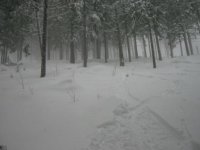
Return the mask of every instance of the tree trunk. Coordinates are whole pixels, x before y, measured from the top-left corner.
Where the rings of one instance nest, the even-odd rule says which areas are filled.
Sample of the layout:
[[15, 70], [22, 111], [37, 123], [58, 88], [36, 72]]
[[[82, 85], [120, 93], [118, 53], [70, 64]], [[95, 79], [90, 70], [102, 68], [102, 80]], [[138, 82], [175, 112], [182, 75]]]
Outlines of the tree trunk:
[[159, 42], [157, 29], [154, 29], [156, 41], [158, 54], [158, 57], [160, 61], [162, 60], [162, 56]]
[[172, 42], [172, 38], [170, 34], [168, 34], [169, 41], [170, 51], [170, 55], [172, 59], [174, 57], [173, 50]]
[[186, 50], [186, 53], [188, 57], [190, 55], [189, 50], [187, 39], [185, 28], [183, 27], [184, 34], [183, 32], [184, 41]]
[[150, 34], [150, 40], [151, 44], [152, 56], [153, 64], [153, 68], [156, 68], [156, 64], [155, 55], [154, 49], [153, 40], [151, 28], [150, 24], [149, 27], [150, 32], [149, 30]]
[[200, 13], [198, 9], [197, 10], [197, 19], [198, 17], [197, 26], [200, 34]]
[[97, 59], [101, 59], [101, 43], [100, 36], [98, 31], [96, 31], [97, 36], [96, 43], [96, 49], [97, 55]]
[[3, 60], [4, 50], [1, 50], [1, 64], [3, 64]]
[[118, 42], [119, 52], [120, 66], [124, 66], [125, 64], [124, 63], [123, 50], [121, 36], [120, 28], [118, 20], [118, 14], [117, 9], [115, 9], [116, 21], [117, 19], [116, 23], [117, 29], [117, 34]]
[[83, 66], [86, 67], [87, 67], [87, 60], [88, 56], [87, 45], [87, 41], [86, 28], [87, 28], [86, 23], [86, 4], [85, 0], [83, 0]]
[[130, 43], [129, 39], [128, 32], [127, 22], [125, 22], [126, 38], [127, 45], [128, 53], [129, 62], [131, 62], [131, 56]]
[[60, 46], [60, 51], [59, 49], [60, 53], [60, 60], [63, 60], [63, 46], [61, 41]]
[[131, 56], [130, 43], [128, 35], [126, 37], [127, 44], [128, 54], [129, 62], [131, 62]]
[[23, 39], [22, 37], [19, 43], [19, 46], [17, 50], [17, 60], [18, 62], [22, 60], [23, 50]]
[[137, 45], [137, 37], [135, 31], [133, 35], [134, 39], [134, 47], [135, 53], [135, 57], [138, 58], [138, 54]]
[[146, 45], [146, 43], [144, 35], [142, 37], [144, 52], [144, 57], [147, 58]]
[[181, 37], [179, 37], [180, 48], [181, 52], [181, 56], [183, 56], [183, 51], [182, 44]]
[[36, 19], [37, 29], [38, 38], [39, 42], [40, 49], [42, 52], [42, 44], [41, 33], [39, 21], [38, 14], [38, 10], [35, 10]]
[[105, 56], [105, 63], [109, 62], [108, 61], [108, 48], [107, 35], [105, 31], [104, 32], [104, 42]]
[[65, 54], [66, 56], [65, 55], [67, 61], [69, 58], [69, 52], [68, 43], [66, 44], [67, 46], [66, 47]]
[[187, 32], [188, 41], [190, 49], [191, 55], [195, 54], [193, 52], [193, 47], [191, 39], [191, 36], [189, 32]]
[[75, 62], [75, 54], [74, 39], [74, 18], [75, 10], [75, 6], [74, 5], [76, 4], [72, 4], [71, 9], [73, 15], [71, 16], [70, 23], [71, 32], [70, 33], [70, 63], [74, 64]]
[[152, 57], [151, 42], [150, 39], [150, 35], [149, 33], [148, 40], [149, 52], [149, 56]]
[[4, 64], [8, 63], [8, 50], [5, 46], [5, 53], [4, 60]]
[[75, 62], [75, 51], [74, 44], [73, 35], [73, 31], [71, 28], [71, 35], [70, 48], [70, 63], [74, 64]]
[[48, 0], [44, 0], [44, 7], [43, 5], [44, 9], [43, 23], [43, 27], [42, 42], [41, 57], [41, 78], [45, 77], [46, 75], [46, 45], [47, 37], [46, 39], [47, 35], [47, 12], [48, 4]]
[[7, 51], [5, 46], [3, 46], [3, 49], [1, 53], [1, 62], [2, 64], [6, 64], [6, 59], [7, 55], [6, 51]]
[[48, 36], [48, 41], [47, 42], [48, 46], [47, 53], [47, 59], [50, 60], [51, 58], [51, 49], [50, 38]]

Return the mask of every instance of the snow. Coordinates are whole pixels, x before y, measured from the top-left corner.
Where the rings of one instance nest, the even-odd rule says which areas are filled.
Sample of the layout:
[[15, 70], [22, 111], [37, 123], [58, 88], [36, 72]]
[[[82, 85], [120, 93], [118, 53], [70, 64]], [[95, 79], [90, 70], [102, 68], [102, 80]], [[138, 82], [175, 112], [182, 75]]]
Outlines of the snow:
[[200, 111], [200, 56], [191, 56], [189, 57], [177, 57], [173, 59], [166, 59], [158, 64], [158, 69], [152, 69], [151, 60], [144, 59], [140, 59], [131, 63], [126, 63], [126, 67], [119, 67], [114, 61], [109, 64], [90, 62], [88, 68], [82, 68], [82, 64], [71, 65], [64, 62], [60, 62], [48, 61], [47, 68], [47, 78], [39, 79], [40, 65], [37, 61], [23, 60], [24, 64], [21, 68], [19, 73], [16, 72], [16, 66], [0, 66], [0, 145], [6, 145], [8, 150], [51, 150], [55, 149], [64, 150], [149, 150], [200, 150]]

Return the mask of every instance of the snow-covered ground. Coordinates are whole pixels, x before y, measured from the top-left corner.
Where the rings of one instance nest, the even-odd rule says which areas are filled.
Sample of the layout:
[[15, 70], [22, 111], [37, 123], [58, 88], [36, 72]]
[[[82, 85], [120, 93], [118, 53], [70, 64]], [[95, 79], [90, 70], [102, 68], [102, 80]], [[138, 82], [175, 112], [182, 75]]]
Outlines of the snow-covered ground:
[[48, 62], [48, 69], [47, 78], [39, 79], [40, 64], [33, 61], [26, 61], [21, 68], [20, 72], [16, 74], [16, 67], [10, 67], [0, 66], [0, 145], [7, 145], [7, 150], [115, 150], [200, 150], [200, 56], [193, 56], [191, 57], [179, 57], [172, 59], [167, 59], [158, 63], [158, 68], [153, 70], [150, 60], [145, 60], [141, 59], [128, 64], [124, 67], [119, 67], [117, 63], [113, 62], [108, 64], [90, 62], [88, 68], [82, 68], [82, 64], [71, 65], [64, 62]]

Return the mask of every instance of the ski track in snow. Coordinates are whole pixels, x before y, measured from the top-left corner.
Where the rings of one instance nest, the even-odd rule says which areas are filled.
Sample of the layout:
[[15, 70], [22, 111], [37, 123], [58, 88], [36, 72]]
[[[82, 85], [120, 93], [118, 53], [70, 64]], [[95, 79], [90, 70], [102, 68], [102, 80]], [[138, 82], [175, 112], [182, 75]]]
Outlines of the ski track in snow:
[[178, 150], [196, 150], [199, 148], [199, 144], [194, 142], [193, 140], [189, 139], [184, 135], [183, 131], [179, 131], [179, 130], [173, 127], [164, 119], [158, 114], [149, 108], [145, 106], [137, 109], [130, 108], [127, 104], [120, 104], [113, 112], [113, 120], [105, 122], [98, 126], [98, 130], [91, 141], [90, 146], [85, 150], [145, 150], [173, 150], [171, 149]]
[[[160, 98], [164, 95], [174, 94], [176, 95], [181, 93], [175, 91], [182, 86], [186, 85], [182, 79], [172, 79], [167, 76], [174, 75], [181, 77], [179, 78], [187, 76], [190, 72], [195, 73], [200, 73], [199, 71], [188, 69], [184, 69], [175, 74], [173, 73], [163, 73], [151, 74], [131, 73], [132, 76], [137, 77], [141, 77], [151, 79], [157, 79], [168, 82], [172, 82], [174, 84], [174, 88], [167, 89], [161, 93], [157, 95], [144, 99], [139, 98], [135, 96], [130, 92], [129, 88], [125, 85], [125, 89], [129, 97], [139, 103], [131, 107], [130, 104], [124, 103], [118, 106], [113, 112], [113, 120], [108, 121], [98, 126], [98, 130], [91, 141], [90, 146], [85, 150], [200, 150], [200, 144], [194, 141], [189, 133], [183, 129], [176, 129], [170, 124], [162, 116], [155, 112], [150, 108], [146, 104], [150, 101], [152, 101], [156, 98]], [[200, 64], [200, 63], [194, 63], [187, 61], [182, 62], [180, 63], [194, 64]], [[180, 67], [174, 66], [178, 69]], [[172, 62], [175, 63], [179, 63], [181, 62]]]
[[[144, 107], [136, 111], [126, 108], [126, 106], [120, 105], [118, 109], [125, 109], [126, 113], [124, 115], [123, 111], [118, 110], [119, 112], [118, 116], [114, 114], [113, 120], [104, 123], [98, 126], [98, 130], [87, 150], [135, 150], [133, 149], [140, 150], [169, 150], [173, 149], [180, 150], [193, 150], [191, 144], [185, 138], [180, 131], [177, 130], [172, 127], [162, 118], [157, 114], [151, 110], [146, 107]], [[119, 115], [121, 111], [121, 115]]]

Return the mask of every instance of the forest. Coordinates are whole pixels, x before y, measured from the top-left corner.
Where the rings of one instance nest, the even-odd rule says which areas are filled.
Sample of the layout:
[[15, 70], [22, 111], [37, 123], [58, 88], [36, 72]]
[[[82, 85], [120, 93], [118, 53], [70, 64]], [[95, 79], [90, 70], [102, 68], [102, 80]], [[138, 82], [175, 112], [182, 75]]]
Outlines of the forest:
[[13, 52], [17, 52], [17, 60], [20, 61], [27, 42], [25, 42], [28, 37], [33, 37], [37, 40], [38, 48], [41, 52], [41, 77], [44, 77], [46, 73], [46, 61], [52, 58], [52, 50], [59, 50], [59, 58], [64, 60], [64, 49], [66, 49], [66, 58], [71, 63], [75, 63], [78, 58], [83, 59], [83, 66], [87, 68], [88, 59], [102, 59], [107, 63], [109, 59], [110, 47], [115, 47], [114, 53], [117, 53], [120, 66], [124, 66], [126, 61], [129, 62], [139, 57], [138, 50], [138, 40], [142, 42], [143, 48], [142, 53], [142, 57], [152, 57], [153, 68], [156, 68], [156, 60], [162, 61], [163, 53], [161, 50], [160, 41], [165, 40], [169, 48], [167, 53], [170, 57], [174, 58], [174, 48], [179, 42], [181, 46], [180, 53], [182, 57], [185, 50], [187, 56], [194, 54], [198, 48], [193, 46], [192, 41], [200, 32], [200, 4], [199, 0], [108, 0], [33, 0], [1, 0], [0, 5], [0, 33], [1, 55], [1, 64], [9, 62], [8, 53]]
[[0, 115], [0, 150], [126, 150], [200, 150], [200, 13], [200, 0], [0, 0]]

